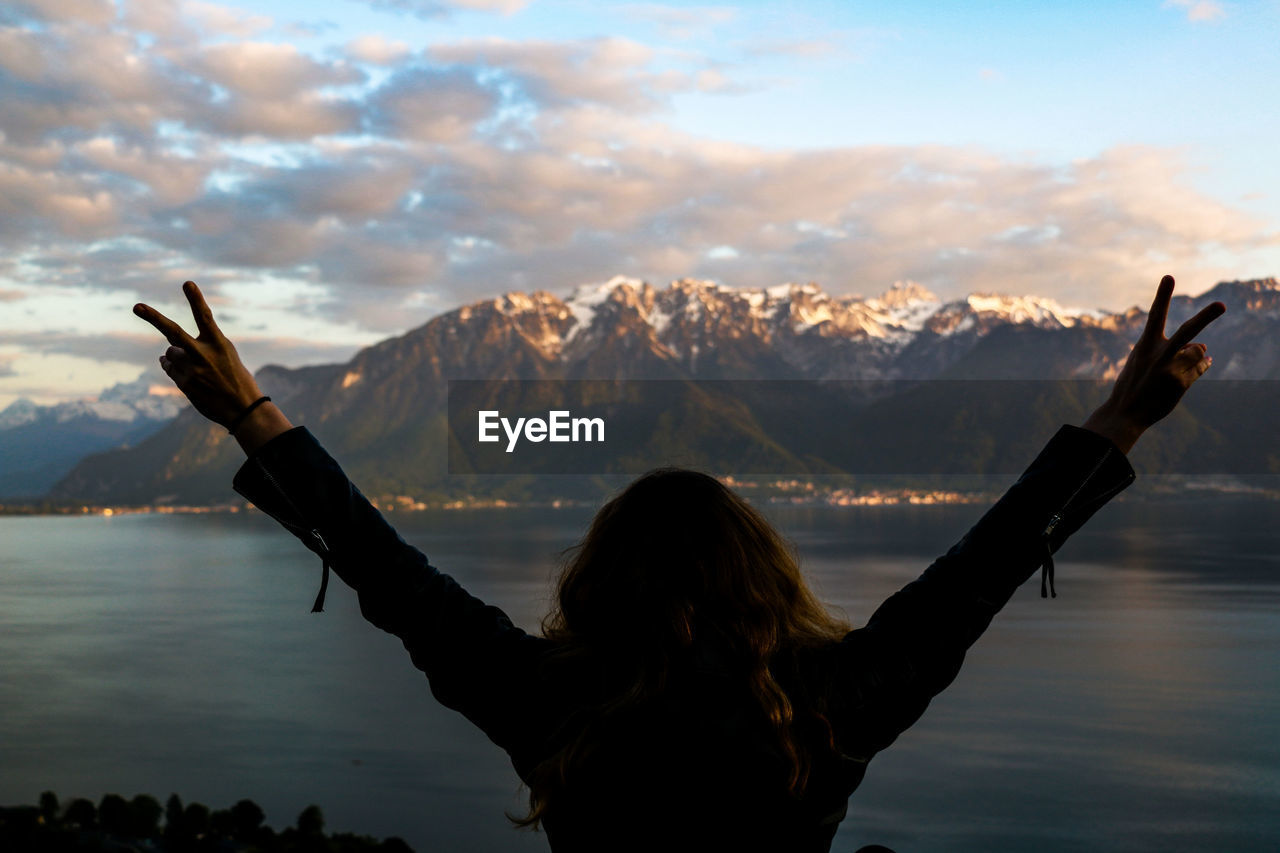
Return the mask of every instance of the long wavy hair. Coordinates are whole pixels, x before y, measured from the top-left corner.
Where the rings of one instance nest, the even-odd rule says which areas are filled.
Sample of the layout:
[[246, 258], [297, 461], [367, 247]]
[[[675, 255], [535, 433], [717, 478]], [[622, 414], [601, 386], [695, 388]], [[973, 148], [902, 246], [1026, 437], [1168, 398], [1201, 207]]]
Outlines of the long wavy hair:
[[814, 754], [798, 733], [801, 717], [817, 723], [829, 749], [835, 749], [833, 734], [822, 708], [803, 696], [789, 695], [777, 677], [779, 664], [799, 649], [837, 641], [851, 630], [847, 620], [834, 618], [808, 588], [789, 544], [755, 508], [716, 478], [693, 470], [670, 467], [652, 470], [632, 483], [598, 510], [583, 540], [565, 552], [565, 563], [558, 580], [554, 607], [541, 623], [544, 637], [556, 641], [557, 661], [606, 661], [612, 678], [608, 694], [563, 741], [563, 747], [536, 766], [529, 778], [529, 812], [522, 818], [506, 815], [516, 826], [535, 828], [593, 751], [603, 719], [635, 709], [661, 695], [673, 671], [697, 643], [715, 643], [747, 685], [771, 727], [790, 770], [786, 788], [791, 797], [802, 797], [809, 778]]

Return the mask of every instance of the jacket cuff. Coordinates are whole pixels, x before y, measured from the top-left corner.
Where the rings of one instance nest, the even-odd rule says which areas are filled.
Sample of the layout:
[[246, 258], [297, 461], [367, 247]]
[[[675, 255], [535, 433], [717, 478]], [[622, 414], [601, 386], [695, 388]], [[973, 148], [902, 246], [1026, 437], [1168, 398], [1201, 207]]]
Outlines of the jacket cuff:
[[1103, 505], [1135, 480], [1136, 474], [1125, 453], [1109, 438], [1079, 426], [1064, 424], [1023, 474], [1022, 479], [1037, 478], [1042, 471], [1056, 468], [1065, 472], [1066, 476], [1054, 479], [1060, 488], [1051, 491], [1045, 528], [1050, 550], [1055, 551]]
[[305, 426], [296, 426], [271, 438], [249, 455], [233, 477], [232, 486], [235, 491], [259, 509], [284, 524], [300, 527], [307, 523], [298, 507], [284, 493], [278, 483], [273, 483], [269, 470], [284, 470], [286, 460], [299, 458], [299, 454], [323, 449]]
[[[1053, 553], [1103, 505], [1134, 481], [1135, 474], [1124, 453], [1108, 438], [1080, 427], [1064, 423], [1000, 500], [947, 553], [957, 565], [943, 572], [957, 590], [971, 590], [995, 612], [1000, 609], [1037, 568], [1043, 568], [1041, 596], [1048, 596], [1053, 589]], [[928, 576], [935, 571], [932, 566], [924, 575]]]
[[1125, 454], [1114, 441], [1101, 434], [1080, 426], [1069, 424], [1063, 424], [1051, 440], [1049, 447], [1056, 441], [1058, 449], [1065, 449], [1073, 446], [1085, 449], [1091, 454], [1106, 453], [1110, 451], [1108, 462], [1116, 473], [1126, 474], [1131, 478], [1136, 476]]
[[[1030, 512], [1031, 525], [1027, 532], [1036, 535], [1041, 551], [1041, 597], [1056, 597], [1053, 554], [1105, 504], [1134, 481], [1136, 475], [1124, 452], [1112, 440], [1090, 430], [1070, 424], [1064, 424], [1030, 465], [1001, 503], [1011, 502], [1015, 512]], [[1013, 578], [1019, 584], [1026, 578]]]

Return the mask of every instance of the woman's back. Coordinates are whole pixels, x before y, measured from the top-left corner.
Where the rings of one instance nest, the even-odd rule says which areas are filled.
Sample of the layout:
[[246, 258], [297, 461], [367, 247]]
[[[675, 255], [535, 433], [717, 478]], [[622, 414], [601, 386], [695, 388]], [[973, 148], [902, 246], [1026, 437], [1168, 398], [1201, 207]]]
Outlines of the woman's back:
[[[848, 797], [861, 779], [864, 763], [840, 758], [834, 750], [822, 751], [826, 732], [811, 723], [795, 727], [815, 755], [805, 795], [794, 799], [787, 790], [788, 767], [772, 727], [742, 677], [712, 644], [693, 648], [686, 663], [673, 669], [665, 694], [617, 715], [598, 735], [590, 759], [583, 762], [576, 778], [542, 818], [554, 851], [713, 849], [788, 851], [826, 851], [847, 808]], [[600, 671], [583, 670], [576, 686], [560, 684], [546, 694], [552, 699], [539, 714], [555, 728], [599, 703]], [[562, 745], [554, 740], [525, 754], [511, 753], [516, 767], [531, 767]], [[790, 686], [800, 677], [824, 682], [815, 655], [807, 655], [809, 673], [788, 672], [779, 679]]]

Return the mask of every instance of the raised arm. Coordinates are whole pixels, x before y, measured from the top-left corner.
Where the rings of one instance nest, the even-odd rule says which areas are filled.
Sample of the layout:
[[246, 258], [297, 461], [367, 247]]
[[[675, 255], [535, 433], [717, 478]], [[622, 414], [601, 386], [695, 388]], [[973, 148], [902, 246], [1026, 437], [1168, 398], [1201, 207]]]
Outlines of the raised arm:
[[1226, 309], [1215, 301], [1188, 320], [1167, 340], [1163, 333], [1174, 284], [1171, 276], [1161, 280], [1145, 329], [1130, 354], [1107, 400], [1081, 426], [1063, 425], [1007, 493], [954, 545], [919, 577], [882, 603], [864, 628], [851, 632], [838, 648], [838, 680], [846, 730], [858, 733], [859, 742], [850, 748], [865, 758], [884, 748], [920, 717], [930, 700], [954, 680], [969, 649], [1016, 590], [1038, 568], [1043, 568], [1042, 595], [1052, 586], [1054, 552], [1098, 510], [1136, 477], [1126, 455], [1145, 430], [1171, 412], [1189, 387], [1210, 365], [1204, 345], [1190, 341]]
[[508, 749], [522, 739], [520, 715], [511, 713], [528, 694], [533, 668], [545, 642], [514, 626], [503, 611], [471, 595], [452, 578], [436, 569], [422, 552], [405, 542], [304, 426], [295, 427], [273, 402], [258, 404], [246, 418], [239, 419], [246, 408], [263, 395], [231, 343], [219, 329], [197, 286], [189, 281], [182, 286], [191, 306], [200, 335], [193, 338], [176, 323], [149, 306], [136, 304], [134, 312], [162, 332], [171, 345], [160, 358], [161, 365], [199, 412], [224, 427], [236, 423], [234, 435], [248, 457], [233, 479], [233, 488], [280, 524], [323, 560], [324, 576], [313, 611], [321, 610], [330, 568], [358, 593], [362, 613], [371, 623], [401, 638], [416, 667], [428, 675], [433, 694], [441, 703], [464, 714], [498, 744]]
[[401, 639], [415, 666], [428, 676], [432, 693], [443, 705], [461, 712], [509, 753], [528, 742], [530, 721], [517, 712], [535, 691], [536, 667], [547, 642], [514, 626], [504, 611], [468, 593], [455, 579], [434, 567], [420, 550], [405, 542], [303, 425], [278, 434], [255, 451], [240, 468], [232, 482], [235, 490], [290, 531], [358, 593], [361, 612], [368, 621]]

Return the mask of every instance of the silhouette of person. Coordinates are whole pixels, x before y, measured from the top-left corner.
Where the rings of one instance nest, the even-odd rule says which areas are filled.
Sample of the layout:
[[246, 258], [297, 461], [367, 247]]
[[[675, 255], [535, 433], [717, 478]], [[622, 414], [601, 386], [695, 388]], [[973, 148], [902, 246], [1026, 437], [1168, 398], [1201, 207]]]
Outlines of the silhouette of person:
[[670, 467], [640, 477], [601, 507], [559, 577], [555, 604], [537, 637], [513, 625], [503, 611], [474, 597], [402, 539], [350, 481], [305, 426], [295, 426], [264, 396], [192, 281], [183, 285], [199, 331], [196, 338], [146, 304], [133, 309], [171, 343], [159, 362], [200, 413], [231, 431], [248, 457], [233, 479], [233, 489], [279, 522], [324, 560], [324, 581], [314, 609], [320, 611], [330, 568], [357, 592], [362, 613], [373, 624], [399, 637], [440, 703], [463, 714], [507, 753], [529, 793], [530, 812], [513, 823], [545, 829], [553, 851], [827, 851], [870, 760], [917, 720], [934, 697], [955, 679], [968, 650], [1019, 586], [1038, 569], [1052, 582], [1052, 554], [1102, 506], [1135, 479], [1126, 455], [1145, 430], [1170, 413], [1212, 360], [1193, 338], [1226, 308], [1216, 301], [1164, 337], [1174, 280], [1162, 278], [1146, 324], [1105, 402], [1080, 426], [1063, 424], [1017, 481], [947, 553], [879, 606], [864, 627], [856, 629], [829, 614], [809, 590], [785, 541], [755, 509], [714, 477]]

